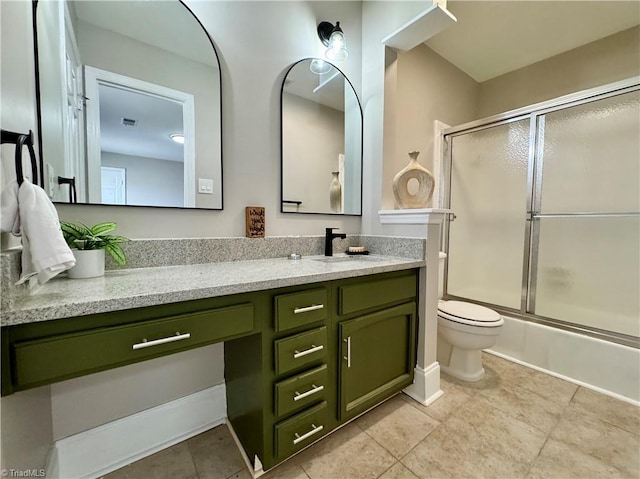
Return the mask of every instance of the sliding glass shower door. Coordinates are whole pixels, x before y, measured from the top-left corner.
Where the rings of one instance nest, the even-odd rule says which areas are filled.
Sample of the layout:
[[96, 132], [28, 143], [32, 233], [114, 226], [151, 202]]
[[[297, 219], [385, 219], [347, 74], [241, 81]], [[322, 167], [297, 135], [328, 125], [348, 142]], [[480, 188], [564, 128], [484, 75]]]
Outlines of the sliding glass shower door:
[[470, 132], [452, 138], [450, 146], [454, 160], [451, 165], [450, 209], [454, 212], [456, 219], [450, 224], [448, 259], [447, 293], [481, 302], [519, 309], [521, 302], [521, 287], [525, 225], [530, 126], [529, 117]]
[[640, 333], [640, 90], [636, 81], [580, 96], [573, 96], [519, 110], [510, 118], [508, 114], [449, 130], [446, 134], [448, 178], [448, 206], [454, 213], [445, 227], [448, 257], [446, 291], [447, 297], [469, 300], [495, 307], [499, 310], [636, 345]]
[[640, 337], [640, 329], [640, 168], [640, 92], [634, 91], [547, 113], [538, 118], [537, 176], [540, 182], [535, 203], [535, 238], [537, 245], [537, 261], [532, 271], [532, 292], [529, 309], [536, 314], [590, 327]]

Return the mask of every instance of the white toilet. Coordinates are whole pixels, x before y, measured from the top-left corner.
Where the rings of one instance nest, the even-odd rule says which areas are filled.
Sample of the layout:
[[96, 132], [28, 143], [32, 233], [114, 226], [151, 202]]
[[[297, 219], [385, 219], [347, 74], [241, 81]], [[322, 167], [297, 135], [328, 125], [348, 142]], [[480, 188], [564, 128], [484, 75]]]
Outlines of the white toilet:
[[[445, 301], [438, 299], [438, 334], [437, 357], [441, 370], [452, 376], [465, 381], [477, 381], [483, 378], [485, 371], [482, 365], [482, 349], [493, 347], [502, 328], [504, 321], [500, 315], [495, 311], [485, 307], [467, 302], [455, 301]], [[439, 273], [438, 298], [442, 297], [443, 293], [445, 253], [440, 252], [439, 261]]]

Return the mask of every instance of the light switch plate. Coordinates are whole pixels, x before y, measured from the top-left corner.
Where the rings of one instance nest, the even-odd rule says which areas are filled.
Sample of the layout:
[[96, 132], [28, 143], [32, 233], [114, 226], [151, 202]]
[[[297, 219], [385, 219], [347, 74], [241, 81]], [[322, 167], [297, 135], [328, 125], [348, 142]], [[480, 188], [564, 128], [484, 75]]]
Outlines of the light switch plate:
[[199, 178], [198, 181], [198, 193], [205, 194], [213, 194], [213, 179], [207, 179]]
[[46, 163], [47, 183], [47, 193], [49, 198], [53, 199], [56, 193], [57, 186], [56, 177], [55, 173], [54, 168], [50, 163]]

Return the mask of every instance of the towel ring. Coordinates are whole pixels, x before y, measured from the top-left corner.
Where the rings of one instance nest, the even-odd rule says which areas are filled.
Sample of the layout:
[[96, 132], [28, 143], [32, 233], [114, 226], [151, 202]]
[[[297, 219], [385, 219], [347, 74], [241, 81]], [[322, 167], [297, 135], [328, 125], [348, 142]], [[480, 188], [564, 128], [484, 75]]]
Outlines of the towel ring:
[[31, 163], [31, 169], [33, 177], [33, 183], [38, 185], [38, 171], [36, 161], [35, 152], [33, 146], [33, 133], [30, 129], [28, 134], [13, 132], [5, 130], [1, 130], [0, 139], [0, 143], [10, 143], [16, 145], [15, 154], [15, 164], [16, 176], [18, 185], [22, 184], [24, 180], [22, 158], [22, 150], [25, 145], [27, 146], [29, 152]]
[[58, 176], [57, 181], [58, 185], [69, 184], [69, 203], [73, 204], [77, 203], [76, 178], [69, 178]]

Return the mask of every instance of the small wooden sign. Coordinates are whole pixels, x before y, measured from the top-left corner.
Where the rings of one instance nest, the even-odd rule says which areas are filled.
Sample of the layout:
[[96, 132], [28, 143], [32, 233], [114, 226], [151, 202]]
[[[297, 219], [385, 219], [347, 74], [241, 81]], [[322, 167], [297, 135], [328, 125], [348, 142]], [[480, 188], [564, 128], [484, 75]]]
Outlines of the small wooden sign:
[[265, 208], [263, 207], [249, 206], [245, 208], [246, 237], [251, 238], [265, 238]]

